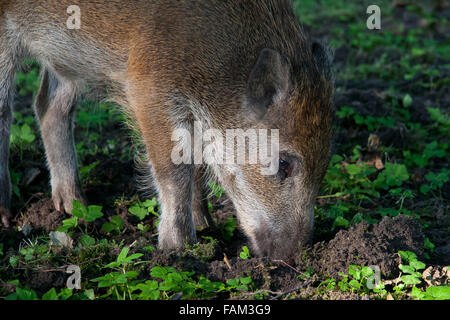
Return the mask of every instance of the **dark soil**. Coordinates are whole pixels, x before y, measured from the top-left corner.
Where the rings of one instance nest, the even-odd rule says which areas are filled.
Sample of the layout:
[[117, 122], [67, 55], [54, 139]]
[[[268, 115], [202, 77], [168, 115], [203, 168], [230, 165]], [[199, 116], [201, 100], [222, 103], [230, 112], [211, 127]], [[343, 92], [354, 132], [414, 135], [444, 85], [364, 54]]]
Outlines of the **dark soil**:
[[30, 279], [29, 282], [29, 287], [34, 290], [39, 294], [43, 294], [52, 288], [65, 288], [67, 280], [70, 275], [63, 270], [59, 271], [55, 270], [45, 270], [41, 271], [31, 271], [29, 275]]
[[423, 250], [424, 236], [417, 221], [404, 216], [398, 216], [393, 219], [386, 217], [379, 223], [374, 225], [370, 225], [366, 222], [362, 222], [353, 226], [348, 230], [342, 230], [337, 233], [334, 239], [327, 243], [316, 243], [312, 251], [313, 261], [312, 259], [311, 264], [315, 270], [325, 275], [336, 277], [339, 272], [347, 273], [349, 265], [353, 264], [360, 265], [376, 265], [380, 267], [382, 274], [389, 278], [397, 275], [398, 271], [398, 266], [401, 261], [397, 253], [399, 250], [415, 252], [419, 258], [423, 257]]
[[44, 232], [48, 233], [55, 230], [62, 225], [62, 221], [70, 217], [57, 211], [54, 207], [52, 200], [48, 198], [43, 198], [32, 204], [29, 207], [25, 213], [17, 219], [17, 223], [20, 228], [22, 228], [25, 226], [31, 227], [34, 232], [38, 233]]

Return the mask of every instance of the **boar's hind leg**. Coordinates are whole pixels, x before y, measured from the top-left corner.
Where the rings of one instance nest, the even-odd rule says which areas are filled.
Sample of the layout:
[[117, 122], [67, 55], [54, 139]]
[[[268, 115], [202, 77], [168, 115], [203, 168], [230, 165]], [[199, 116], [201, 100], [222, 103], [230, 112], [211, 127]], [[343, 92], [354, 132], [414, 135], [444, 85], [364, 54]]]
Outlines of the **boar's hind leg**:
[[194, 187], [192, 204], [192, 208], [193, 218], [195, 226], [203, 228], [208, 227], [214, 226], [214, 223], [210, 214], [209, 214], [207, 202], [207, 197], [203, 179], [204, 173], [204, 168], [196, 168], [195, 173]]
[[71, 82], [59, 79], [48, 70], [43, 69], [41, 80], [41, 85], [34, 106], [41, 130], [51, 177], [52, 197], [55, 207], [59, 211], [71, 212], [73, 200], [77, 200], [85, 204], [85, 198], [82, 191], [79, 178], [73, 132], [73, 124], [74, 108], [77, 91], [76, 86]]
[[15, 65], [15, 61], [13, 53], [9, 49], [10, 46], [4, 41], [2, 42], [1, 33], [0, 35], [0, 216], [3, 226], [8, 227], [9, 223], [10, 213], [9, 213], [11, 193], [11, 184], [8, 166], [9, 156], [10, 134], [10, 129], [12, 118], [12, 108], [13, 84]]

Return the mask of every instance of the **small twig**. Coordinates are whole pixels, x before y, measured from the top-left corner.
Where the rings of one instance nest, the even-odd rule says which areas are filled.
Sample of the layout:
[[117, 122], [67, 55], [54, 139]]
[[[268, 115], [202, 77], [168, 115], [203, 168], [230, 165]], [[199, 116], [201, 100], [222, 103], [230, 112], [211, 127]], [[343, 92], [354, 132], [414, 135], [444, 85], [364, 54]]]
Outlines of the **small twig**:
[[[14, 268], [14, 269], [21, 270], [28, 270], [44, 272], [65, 272], [65, 269], [70, 265], [65, 265], [63, 266], [58, 267], [51, 269], [46, 269], [42, 267], [31, 268], [19, 267]], [[80, 266], [94, 261], [101, 259], [101, 257], [97, 257], [83, 262], [79, 264], [76, 265]]]
[[38, 271], [42, 272], [67, 272], [65, 271], [66, 267], [64, 266], [65, 267], [61, 267], [54, 269], [43, 269], [45, 270], [41, 269]]
[[282, 260], [271, 260], [274, 262], [278, 262], [283, 264], [291, 269], [296, 272], [300, 274], [303, 274], [300, 271], [295, 268], [284, 261]]
[[136, 241], [132, 241], [134, 242], [130, 244], [129, 247], [130, 248], [132, 248], [135, 244], [136, 246], [137, 240], [134, 240]]
[[27, 270], [43, 272], [65, 272], [65, 270], [64, 269], [68, 266], [63, 266], [53, 269], [46, 269], [42, 267], [30, 268], [20, 267], [16, 267], [13, 269], [20, 270]]
[[231, 269], [232, 271], [232, 268], [228, 258], [226, 254], [224, 252], [224, 258], [223, 260], [226, 264], [230, 271]]

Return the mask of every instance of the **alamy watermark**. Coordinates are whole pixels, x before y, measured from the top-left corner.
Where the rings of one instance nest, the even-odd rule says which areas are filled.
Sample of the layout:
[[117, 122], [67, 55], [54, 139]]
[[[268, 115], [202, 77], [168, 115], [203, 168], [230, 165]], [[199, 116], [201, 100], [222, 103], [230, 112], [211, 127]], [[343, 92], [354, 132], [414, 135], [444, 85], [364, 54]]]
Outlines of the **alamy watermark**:
[[71, 265], [67, 267], [66, 273], [73, 274], [66, 280], [66, 285], [68, 289], [81, 289], [81, 270], [79, 266], [73, 265]]
[[380, 267], [376, 265], [370, 265], [369, 268], [373, 270], [373, 274], [367, 277], [366, 286], [368, 289], [372, 290], [378, 287], [381, 282], [381, 274]]
[[67, 13], [70, 15], [66, 22], [66, 24], [67, 28], [72, 30], [75, 29], [80, 29], [81, 27], [81, 10], [79, 6], [75, 5], [72, 5], [67, 8]]
[[[366, 21], [366, 25], [369, 30], [381, 30], [381, 8], [377, 5], [371, 5], [367, 7], [366, 13], [370, 15]], [[72, 30], [81, 28], [81, 8], [77, 5], [68, 6], [66, 11], [69, 16], [66, 22], [67, 28]]]
[[193, 132], [186, 128], [181, 128], [175, 129], [172, 135], [172, 141], [176, 142], [171, 154], [172, 162], [177, 165], [182, 164], [200, 164], [217, 165], [246, 164], [255, 165], [259, 164], [261, 166], [260, 171], [262, 175], [273, 175], [278, 172], [279, 164], [279, 129], [248, 129], [244, 131], [243, 129], [228, 129], [223, 132], [217, 129], [209, 128], [204, 130], [201, 122], [197, 121], [194, 124]]
[[371, 30], [375, 30], [373, 29], [380, 30], [381, 28], [381, 10], [379, 6], [377, 5], [370, 5], [367, 9], [366, 13], [370, 15], [367, 20], [366, 24], [368, 29]]

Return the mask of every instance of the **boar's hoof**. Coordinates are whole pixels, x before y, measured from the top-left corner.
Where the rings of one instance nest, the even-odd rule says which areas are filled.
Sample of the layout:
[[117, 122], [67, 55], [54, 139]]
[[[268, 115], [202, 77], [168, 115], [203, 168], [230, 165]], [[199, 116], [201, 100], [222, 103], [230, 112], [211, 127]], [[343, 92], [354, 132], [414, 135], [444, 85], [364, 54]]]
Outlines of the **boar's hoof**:
[[2, 206], [0, 206], [0, 216], [2, 225], [6, 228], [9, 228], [10, 226], [10, 224], [11, 214], [9, 210]]
[[87, 205], [87, 202], [85, 198], [82, 194], [82, 192], [68, 192], [63, 189], [56, 189], [53, 193], [52, 198], [56, 211], [70, 213], [72, 212], [73, 201], [76, 200], [80, 202], [84, 205]]

